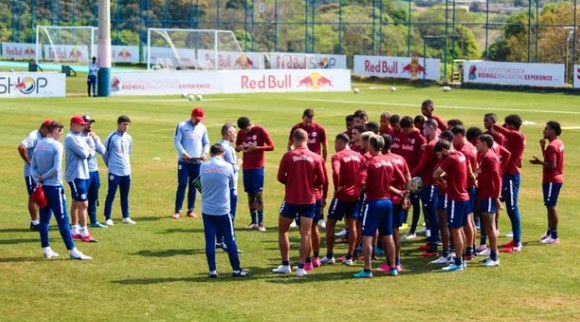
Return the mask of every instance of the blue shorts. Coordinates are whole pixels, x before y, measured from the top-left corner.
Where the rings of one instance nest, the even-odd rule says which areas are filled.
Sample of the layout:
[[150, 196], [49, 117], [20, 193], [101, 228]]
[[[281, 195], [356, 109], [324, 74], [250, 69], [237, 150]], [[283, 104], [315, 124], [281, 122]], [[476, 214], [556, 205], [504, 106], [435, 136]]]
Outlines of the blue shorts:
[[284, 201], [283, 201], [280, 208], [280, 215], [286, 218], [293, 220], [299, 217], [314, 218], [315, 210], [316, 203], [303, 205], [298, 205], [290, 204]]
[[24, 176], [27, 189], [28, 195], [31, 196], [36, 186], [36, 185], [35, 181], [34, 181], [32, 176]]
[[479, 207], [481, 212], [491, 213], [493, 214], [497, 213], [497, 210], [494, 198], [486, 198], [484, 199], [479, 201]]
[[474, 212], [476, 199], [477, 193], [477, 188], [473, 187], [467, 189], [469, 196], [469, 201], [467, 210], [467, 214], [473, 214]]
[[548, 207], [552, 207], [556, 206], [559, 195], [560, 190], [562, 186], [562, 183], [557, 183], [552, 182], [548, 183], [544, 183], [542, 186], [543, 190], [544, 201], [544, 205]]
[[245, 192], [250, 193], [262, 192], [264, 184], [264, 167], [259, 169], [253, 169], [243, 170], [243, 181]]
[[88, 201], [88, 196], [87, 192], [88, 184], [89, 179], [74, 179], [74, 181], [68, 182], [69, 185], [71, 189], [71, 196], [74, 201], [85, 202], [83, 201]]
[[378, 229], [380, 236], [388, 236], [393, 234], [393, 227], [392, 212], [393, 206], [390, 199], [379, 199], [377, 200], [366, 200], [363, 206], [362, 236], [366, 237], [370, 237], [374, 236]]
[[394, 228], [398, 228], [402, 226], [404, 213], [403, 207], [404, 206], [400, 203], [396, 204], [393, 204], [392, 217], [392, 224]]
[[463, 227], [466, 223], [467, 213], [466, 213], [469, 201], [456, 201], [450, 200], [448, 203], [447, 213], [448, 221], [448, 228], [459, 228]]
[[328, 218], [342, 221], [343, 217], [356, 219], [359, 215], [360, 211], [360, 201], [345, 201], [337, 200], [335, 197], [331, 202], [328, 211]]
[[420, 191], [421, 198], [422, 204], [423, 202], [424, 207], [429, 208], [435, 209], [438, 204], [438, 187], [434, 185], [427, 185], [421, 187], [421, 193]]
[[437, 210], [445, 210], [447, 209], [448, 201], [448, 195], [446, 194], [440, 194], [438, 195], [437, 204]]
[[366, 193], [362, 192], [361, 191], [359, 202], [359, 210], [358, 214], [356, 218], [358, 221], [362, 222], [363, 217], [362, 215], [364, 210], [364, 205], [366, 198]]

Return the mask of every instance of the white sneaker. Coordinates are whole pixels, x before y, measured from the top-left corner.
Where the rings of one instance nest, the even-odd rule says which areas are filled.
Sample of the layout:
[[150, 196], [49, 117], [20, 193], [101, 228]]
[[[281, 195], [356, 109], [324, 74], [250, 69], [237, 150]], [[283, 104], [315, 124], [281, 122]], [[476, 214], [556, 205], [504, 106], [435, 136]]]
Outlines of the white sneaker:
[[105, 222], [106, 225], [109, 226], [114, 226], [114, 223], [112, 219], [107, 219]]
[[292, 220], [292, 221], [289, 227], [292, 228], [296, 228], [298, 227], [295, 220]]
[[78, 249], [74, 248], [74, 249], [70, 251], [70, 259], [75, 260], [92, 260], [92, 257], [86, 255], [79, 251]]
[[559, 244], [559, 238], [557, 238], [555, 239], [550, 236], [549, 237], [544, 239], [540, 241], [540, 243], [548, 245], [552, 245]]
[[304, 268], [298, 268], [296, 272], [296, 276], [299, 277], [303, 277], [309, 274], [308, 273]]
[[416, 234], [414, 233], [412, 234], [408, 233], [404, 235], [403, 240], [410, 240], [408, 241], [416, 239]]
[[352, 259], [345, 259], [342, 261], [342, 265], [349, 266], [353, 266], [354, 264], [354, 263]]
[[423, 235], [427, 233], [427, 229], [425, 228], [420, 229], [422, 230], [416, 231], [416, 234], [419, 234]]
[[483, 261], [482, 266], [487, 267], [496, 267], [500, 265], [499, 259], [495, 261], [490, 258], [489, 258], [484, 262]]
[[59, 257], [59, 254], [55, 252], [51, 249], [49, 249], [44, 252], [44, 257], [47, 259], [51, 259]]
[[489, 256], [491, 251], [490, 250], [489, 248], [485, 248], [487, 249], [477, 252], [478, 257], [479, 256]]
[[322, 219], [320, 219], [317, 224], [318, 224], [319, 228], [322, 229], [326, 229], [326, 224], [324, 220]]
[[292, 271], [292, 269], [290, 265], [281, 265], [274, 269], [272, 269], [272, 273], [281, 274], [290, 274]]
[[481, 245], [477, 246], [476, 251], [478, 253], [484, 251], [486, 248], [487, 250], [487, 245], [485, 244], [479, 244]]
[[321, 264], [334, 264], [335, 262], [335, 258], [333, 257], [329, 258], [325, 256], [321, 258], [320, 261]]
[[343, 230], [337, 233], [335, 233], [335, 237], [341, 238], [346, 236], [347, 232], [347, 231], [348, 230], [344, 229]]
[[504, 236], [508, 238], [513, 238], [513, 231], [511, 231]]
[[449, 260], [449, 258], [448, 257], [440, 256], [439, 258], [430, 262], [429, 264], [438, 265], [444, 264], [447, 265]]
[[258, 231], [262, 232], [266, 232], [266, 229], [264, 225], [262, 224], [263, 225], [258, 225]]
[[125, 218], [123, 218], [122, 223], [125, 224], [136, 224], [136, 222], [134, 221], [129, 217]]

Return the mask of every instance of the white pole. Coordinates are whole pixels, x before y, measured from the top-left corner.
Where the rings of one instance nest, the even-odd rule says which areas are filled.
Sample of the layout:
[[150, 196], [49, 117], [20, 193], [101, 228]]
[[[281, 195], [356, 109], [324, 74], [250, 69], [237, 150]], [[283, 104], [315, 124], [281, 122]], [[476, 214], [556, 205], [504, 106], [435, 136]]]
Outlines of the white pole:
[[111, 88], [111, 54], [110, 21], [110, 0], [99, 0], [98, 35], [98, 56], [99, 58], [98, 63], [99, 67], [98, 78], [98, 96], [110, 96]]

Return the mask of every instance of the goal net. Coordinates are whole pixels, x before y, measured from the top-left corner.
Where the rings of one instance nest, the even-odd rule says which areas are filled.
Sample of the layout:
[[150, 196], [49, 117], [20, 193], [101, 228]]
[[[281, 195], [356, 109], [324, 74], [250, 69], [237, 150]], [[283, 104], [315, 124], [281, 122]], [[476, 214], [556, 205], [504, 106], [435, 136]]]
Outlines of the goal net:
[[216, 30], [182, 29], [149, 28], [146, 52], [148, 70], [186, 69], [209, 70], [254, 69], [264, 69], [264, 55], [256, 53], [244, 53], [232, 31]]
[[96, 56], [96, 45], [98, 28], [89, 26], [36, 26], [36, 62], [43, 61], [47, 61], [57, 63], [88, 63], [93, 56]]

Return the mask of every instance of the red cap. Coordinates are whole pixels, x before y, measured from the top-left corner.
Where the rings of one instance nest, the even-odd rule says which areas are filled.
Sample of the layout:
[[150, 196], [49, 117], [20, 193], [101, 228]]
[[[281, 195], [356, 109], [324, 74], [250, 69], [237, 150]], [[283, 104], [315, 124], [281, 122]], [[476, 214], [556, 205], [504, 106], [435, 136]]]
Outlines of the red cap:
[[78, 115], [74, 115], [69, 122], [74, 123], [81, 125], [85, 125], [87, 124], [83, 118], [83, 117]]
[[197, 107], [192, 110], [191, 116], [195, 117], [195, 119], [200, 120], [204, 119], [204, 114], [205, 116], [203, 109], [199, 107]]
[[41, 125], [41, 127], [46, 127], [50, 125], [53, 121], [49, 119], [48, 119], [44, 121], [43, 122]]

